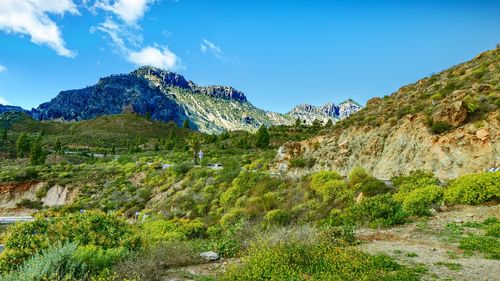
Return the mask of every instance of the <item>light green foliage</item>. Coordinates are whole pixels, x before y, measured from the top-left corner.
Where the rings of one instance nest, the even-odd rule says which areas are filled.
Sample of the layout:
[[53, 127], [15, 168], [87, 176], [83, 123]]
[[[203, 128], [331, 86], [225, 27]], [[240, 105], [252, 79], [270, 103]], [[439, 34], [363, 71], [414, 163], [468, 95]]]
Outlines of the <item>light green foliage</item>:
[[316, 243], [312, 244], [298, 243], [267, 245], [263, 242], [259, 242], [249, 250], [242, 265], [233, 267], [223, 276], [222, 280], [272, 280], [276, 281], [301, 280], [409, 280], [419, 280], [418, 275], [398, 264], [389, 257], [381, 255], [371, 256], [351, 248], [338, 247], [330, 243]]
[[418, 216], [426, 215], [430, 215], [429, 209], [431, 205], [437, 203], [441, 201], [443, 197], [443, 188], [439, 186], [435, 185], [428, 185], [428, 186], [416, 189], [406, 194], [403, 200], [403, 204], [404, 210], [408, 213], [412, 215], [420, 215]]
[[70, 243], [62, 246], [57, 246], [43, 251], [27, 260], [18, 270], [4, 276], [1, 276], [1, 280], [8, 281], [29, 281], [52, 280], [57, 280], [67, 275], [71, 275], [81, 266], [72, 261], [72, 257], [77, 247], [77, 243]]
[[411, 172], [409, 175], [403, 176], [399, 176], [392, 179], [393, 184], [397, 189], [395, 196], [397, 199], [401, 199], [408, 193], [416, 189], [430, 185], [438, 185], [439, 183], [438, 179], [434, 177], [434, 175], [430, 172], [419, 170]]
[[140, 240], [134, 233], [131, 226], [123, 220], [111, 215], [107, 215], [97, 212], [87, 212], [83, 214], [71, 214], [64, 216], [50, 218], [46, 219], [42, 217], [35, 220], [35, 221], [18, 224], [10, 228], [6, 234], [5, 250], [0, 255], [0, 270], [5, 271], [17, 266], [34, 254], [40, 251], [48, 248], [58, 242], [64, 241], [75, 242], [81, 245], [94, 245], [106, 249], [118, 247], [124, 247], [128, 249], [135, 249], [140, 246]]
[[500, 198], [500, 172], [489, 172], [477, 174], [467, 175], [451, 181], [444, 194], [445, 202], [449, 204], [469, 204], [474, 205], [498, 199]]
[[367, 198], [360, 203], [349, 207], [344, 214], [345, 220], [360, 224], [367, 224], [374, 227], [382, 226], [385, 227], [391, 226], [396, 224], [400, 224], [405, 222], [407, 215], [404, 211], [402, 204], [396, 201], [389, 195], [379, 195]]
[[191, 239], [204, 237], [206, 230], [202, 222], [198, 220], [180, 219], [165, 220], [163, 219], [150, 219], [145, 222], [140, 224], [141, 232], [145, 243], [153, 244], [162, 241], [171, 241]]
[[311, 188], [320, 195], [322, 196], [323, 200], [328, 201], [340, 195], [347, 190], [347, 184], [338, 173], [329, 171], [322, 171], [316, 173], [311, 176]]
[[264, 217], [264, 222], [265, 226], [269, 227], [274, 226], [281, 226], [285, 225], [289, 222], [290, 218], [290, 216], [284, 211], [280, 209], [275, 209], [277, 210], [272, 210], [266, 213]]
[[130, 253], [130, 251], [124, 247], [111, 248], [107, 249], [93, 245], [78, 246], [72, 255], [72, 260], [74, 260], [76, 264], [81, 264], [81, 271], [85, 272], [86, 275], [97, 275], [106, 269], [108, 269], [118, 262], [126, 258]]

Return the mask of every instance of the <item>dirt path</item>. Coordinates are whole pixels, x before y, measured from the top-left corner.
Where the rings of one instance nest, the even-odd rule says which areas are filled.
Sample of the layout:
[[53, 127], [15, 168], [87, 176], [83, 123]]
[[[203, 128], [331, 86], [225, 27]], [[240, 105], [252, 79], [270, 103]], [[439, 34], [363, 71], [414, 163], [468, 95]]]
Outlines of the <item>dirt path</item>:
[[448, 242], [443, 238], [445, 226], [449, 223], [462, 223], [472, 221], [483, 221], [487, 218], [492, 217], [500, 218], [500, 205], [495, 206], [460, 206], [445, 212], [439, 212], [425, 221], [406, 224], [402, 226], [384, 230], [362, 229], [357, 232], [357, 237], [364, 242], [357, 248], [370, 253], [384, 253], [393, 257], [403, 264], [414, 265], [423, 264], [428, 270], [423, 280], [500, 280], [500, 260], [485, 259], [481, 254], [466, 257], [456, 244]]
[[165, 277], [165, 281], [183, 281], [200, 280], [200, 278], [215, 277], [223, 273], [226, 268], [240, 262], [240, 259], [228, 259], [215, 262], [196, 265], [180, 268], [172, 269], [168, 271]]

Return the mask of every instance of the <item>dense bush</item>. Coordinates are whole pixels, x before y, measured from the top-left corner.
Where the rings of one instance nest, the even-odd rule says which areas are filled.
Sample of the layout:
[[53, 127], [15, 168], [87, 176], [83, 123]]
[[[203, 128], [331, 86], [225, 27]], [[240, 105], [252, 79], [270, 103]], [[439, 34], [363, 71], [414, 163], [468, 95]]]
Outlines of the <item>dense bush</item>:
[[289, 222], [290, 218], [290, 216], [284, 211], [280, 209], [275, 209], [277, 210], [272, 210], [266, 213], [264, 217], [265, 226], [281, 226], [285, 225]]
[[389, 195], [379, 195], [367, 198], [359, 203], [348, 208], [343, 215], [346, 220], [352, 223], [363, 224], [368, 224], [373, 227], [381, 226], [386, 227], [405, 222], [407, 215], [404, 211], [402, 204], [396, 201]]
[[321, 196], [322, 196], [323, 200], [328, 201], [342, 194], [347, 188], [347, 184], [338, 173], [329, 171], [323, 171], [315, 173], [311, 177], [311, 188]]
[[33, 221], [15, 225], [8, 230], [5, 237], [5, 245], [6, 249], [0, 254], [0, 271], [7, 271], [17, 266], [33, 255], [61, 241], [75, 242], [81, 245], [94, 245], [106, 249], [121, 247], [131, 250], [136, 249], [140, 246], [140, 239], [135, 235], [131, 226], [126, 222], [113, 215], [108, 215], [98, 212], [87, 212], [83, 214], [70, 214], [65, 216], [49, 218], [40, 217]]
[[412, 215], [430, 215], [429, 209], [432, 205], [441, 201], [443, 196], [443, 188], [439, 186], [435, 185], [431, 185], [416, 189], [408, 193], [403, 200], [403, 204], [404, 210], [408, 213]]
[[419, 280], [418, 275], [404, 267], [399, 265], [389, 257], [381, 255], [371, 256], [349, 247], [337, 247], [329, 243], [316, 243], [312, 244], [304, 243], [281, 243], [274, 245], [267, 245], [261, 242], [254, 245], [249, 251], [242, 265], [229, 269], [221, 280], [273, 280], [277, 281], [300, 280], [396, 280]]
[[398, 194], [404, 195], [416, 189], [430, 185], [439, 185], [439, 181], [431, 172], [418, 170], [412, 172], [408, 175], [399, 176], [392, 178], [393, 185], [397, 188], [396, 198]]
[[155, 243], [161, 241], [167, 241], [191, 239], [196, 238], [200, 238], [205, 236], [206, 229], [201, 221], [197, 220], [179, 219], [166, 220], [160, 219], [151, 219], [141, 224], [140, 227], [142, 231], [143, 240], [148, 243]]
[[445, 202], [449, 204], [470, 204], [474, 205], [489, 201], [500, 199], [500, 172], [489, 172], [477, 174], [467, 175], [451, 181], [448, 187], [445, 191], [444, 196]]
[[72, 257], [77, 247], [76, 243], [71, 243], [61, 246], [57, 246], [43, 251], [27, 260], [18, 270], [4, 276], [0, 276], [3, 281], [21, 281], [58, 280], [62, 280], [67, 275], [71, 276], [80, 269], [80, 264], [75, 263], [72, 259]]

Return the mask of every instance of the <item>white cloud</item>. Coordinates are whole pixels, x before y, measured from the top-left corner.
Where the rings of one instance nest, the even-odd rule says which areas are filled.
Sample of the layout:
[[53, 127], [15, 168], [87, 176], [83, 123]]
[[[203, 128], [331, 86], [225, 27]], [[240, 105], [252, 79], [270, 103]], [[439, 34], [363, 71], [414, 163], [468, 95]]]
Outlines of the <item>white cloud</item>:
[[0, 104], [5, 105], [9, 105], [9, 102], [5, 99], [1, 97], [0, 98]]
[[127, 59], [131, 62], [139, 66], [147, 65], [165, 69], [170, 70], [174, 70], [179, 67], [180, 59], [172, 52], [166, 47], [154, 47], [148, 46], [136, 52], [134, 51], [129, 51]]
[[1, 65], [0, 66], [0, 73], [3, 72], [4, 72], [8, 69], [7, 68]]
[[0, 0], [0, 29], [8, 33], [25, 35], [29, 35], [33, 43], [47, 46], [56, 51], [59, 55], [67, 57], [74, 57], [76, 53], [66, 48], [59, 26], [49, 17], [49, 14], [62, 15], [66, 13], [74, 14], [78, 14], [78, 10], [72, 0]]
[[94, 6], [94, 9], [102, 9], [111, 12], [121, 19], [126, 23], [130, 25], [136, 24], [138, 20], [140, 20], [148, 9], [148, 5], [153, 3], [157, 0], [117, 0], [113, 1], [107, 0], [97, 0]]
[[91, 27], [90, 32], [93, 33], [96, 31], [104, 32], [111, 39], [111, 43], [118, 49], [119, 53], [123, 54], [127, 54], [129, 51], [127, 45], [131, 45], [135, 47], [139, 46], [142, 41], [142, 36], [138, 33], [134, 33], [129, 31], [127, 27], [119, 24], [112, 20], [108, 18], [102, 23], [97, 26]]
[[206, 39], [203, 39], [202, 43], [200, 45], [200, 49], [202, 53], [206, 54], [209, 52], [213, 54], [216, 57], [220, 59], [223, 59], [222, 55], [222, 51], [220, 47], [211, 42]]

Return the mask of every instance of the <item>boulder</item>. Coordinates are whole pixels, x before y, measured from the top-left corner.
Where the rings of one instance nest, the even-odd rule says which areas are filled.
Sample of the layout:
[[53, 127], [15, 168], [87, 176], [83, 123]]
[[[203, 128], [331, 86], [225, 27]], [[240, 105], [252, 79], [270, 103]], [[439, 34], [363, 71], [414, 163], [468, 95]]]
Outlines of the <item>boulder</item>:
[[481, 140], [483, 141], [487, 139], [488, 139], [489, 135], [489, 134], [488, 130], [484, 129], [481, 129], [476, 132], [476, 137]]
[[209, 261], [216, 261], [220, 259], [219, 255], [216, 253], [212, 251], [207, 251], [209, 252], [203, 252], [199, 255], [202, 257], [206, 260]]
[[433, 122], [444, 122], [449, 124], [453, 126], [453, 127], [457, 127], [464, 124], [467, 118], [467, 107], [463, 101], [456, 101], [444, 107], [436, 112], [433, 117]]

